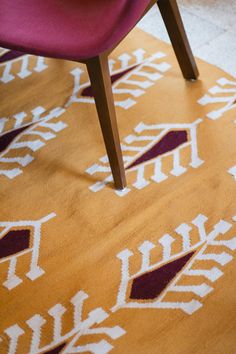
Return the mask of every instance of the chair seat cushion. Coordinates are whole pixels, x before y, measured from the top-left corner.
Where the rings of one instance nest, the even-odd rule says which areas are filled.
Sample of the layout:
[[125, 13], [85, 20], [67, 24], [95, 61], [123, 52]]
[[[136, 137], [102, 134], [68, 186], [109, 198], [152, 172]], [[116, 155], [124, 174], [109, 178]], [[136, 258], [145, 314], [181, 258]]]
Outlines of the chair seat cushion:
[[23, 51], [28, 53], [52, 57], [76, 60], [93, 57], [114, 46], [130, 31], [142, 15], [151, 0], [29, 0], [0, 0], [0, 45], [7, 48]]

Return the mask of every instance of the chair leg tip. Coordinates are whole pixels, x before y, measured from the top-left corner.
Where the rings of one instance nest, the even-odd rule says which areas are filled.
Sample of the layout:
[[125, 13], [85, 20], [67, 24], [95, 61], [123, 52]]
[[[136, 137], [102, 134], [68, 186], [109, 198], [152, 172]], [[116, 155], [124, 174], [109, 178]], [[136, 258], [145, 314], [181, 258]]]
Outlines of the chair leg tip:
[[187, 74], [183, 75], [186, 80], [192, 82], [193, 82], [197, 81], [199, 76], [199, 72], [198, 71], [196, 72], [190, 73], [186, 75]]
[[119, 191], [121, 191], [125, 190], [125, 189], [127, 186], [126, 180], [125, 182], [117, 183], [119, 184], [115, 183], [115, 189]]
[[126, 188], [126, 186], [119, 187], [121, 186], [117, 187], [115, 185], [115, 190], [120, 191], [124, 191]]

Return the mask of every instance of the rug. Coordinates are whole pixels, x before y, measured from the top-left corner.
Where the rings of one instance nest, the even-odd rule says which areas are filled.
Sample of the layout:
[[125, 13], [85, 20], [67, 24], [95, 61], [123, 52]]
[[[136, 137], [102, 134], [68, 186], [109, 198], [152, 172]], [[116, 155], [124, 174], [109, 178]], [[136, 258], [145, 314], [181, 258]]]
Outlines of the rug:
[[38, 57], [2, 49], [0, 60], [1, 103], [0, 126], [0, 265], [1, 271], [0, 350], [1, 354], [72, 353], [148, 353], [187, 354], [194, 353], [235, 354], [236, 306], [236, 204], [236, 80], [217, 68], [198, 59], [200, 78], [195, 82], [187, 82], [183, 79], [171, 47], [139, 30], [134, 30], [110, 56], [110, 69], [128, 186], [123, 192], [113, 190], [111, 174], [100, 130], [88, 76], [84, 65], [66, 61]]

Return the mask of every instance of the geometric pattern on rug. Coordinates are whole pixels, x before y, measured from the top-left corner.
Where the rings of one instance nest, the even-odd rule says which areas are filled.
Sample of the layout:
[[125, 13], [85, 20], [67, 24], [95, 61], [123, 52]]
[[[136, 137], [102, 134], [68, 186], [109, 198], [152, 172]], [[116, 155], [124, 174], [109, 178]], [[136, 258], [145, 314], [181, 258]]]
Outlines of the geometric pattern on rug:
[[[116, 255], [121, 261], [121, 281], [115, 306], [111, 308], [109, 313], [100, 307], [89, 312], [86, 319], [82, 319], [84, 303], [89, 295], [80, 289], [70, 300], [73, 307], [73, 323], [71, 329], [67, 332], [62, 334], [63, 316], [69, 309], [64, 304], [58, 303], [49, 309], [47, 315], [36, 314], [29, 318], [25, 323], [32, 333], [30, 344], [29, 353], [45, 353], [49, 354], [62, 352], [67, 353], [81, 353], [87, 351], [97, 354], [108, 353], [114, 348], [110, 341], [115, 340], [127, 333], [121, 326], [106, 327], [96, 327], [116, 312], [123, 308], [143, 309], [147, 308], [166, 309], [179, 309], [190, 315], [203, 306], [199, 300], [193, 299], [189, 302], [165, 302], [165, 297], [168, 292], [189, 293], [202, 298], [209, 294], [214, 288], [206, 282], [196, 285], [178, 285], [183, 275], [190, 277], [205, 277], [206, 281], [213, 283], [222, 276], [224, 272], [219, 268], [229, 263], [234, 258], [230, 252], [236, 250], [236, 237], [226, 237], [233, 224], [221, 219], [208, 234], [205, 225], [208, 220], [206, 216], [200, 214], [190, 223], [198, 229], [199, 239], [198, 243], [192, 244], [191, 237], [192, 226], [182, 222], [175, 230], [176, 234], [182, 239], [182, 251], [178, 254], [172, 254], [172, 245], [177, 239], [166, 233], [157, 241], [162, 248], [162, 259], [154, 264], [150, 263], [151, 252], [158, 246], [149, 241], [145, 241], [138, 247], [142, 260], [141, 267], [139, 271], [131, 275], [129, 271], [130, 258], [135, 255], [128, 248]], [[4, 330], [9, 340], [9, 349], [8, 353], [13, 354], [17, 353], [17, 347], [25, 332], [21, 326], [16, 323]], [[135, 282], [159, 269], [160, 274], [165, 266], [165, 277], [164, 286], [158, 283], [158, 277], [144, 280], [146, 286], [140, 283], [136, 285], [136, 292], [140, 288], [144, 296], [139, 297], [141, 302], [129, 301], [135, 298], [134, 286]], [[49, 316], [53, 320], [52, 339], [50, 343], [41, 345], [41, 337]], [[79, 344], [80, 337], [90, 335], [104, 335], [110, 338], [109, 343], [106, 338], [95, 342], [87, 340], [86, 344]], [[38, 226], [56, 215], [53, 213], [35, 222], [20, 222], [25, 227], [31, 225]], [[200, 262], [212, 261], [218, 265], [208, 269], [201, 267], [192, 269], [195, 262]], [[209, 252], [207, 248], [213, 245], [219, 247], [220, 251], [216, 253]], [[150, 296], [150, 288], [152, 293], [158, 288], [157, 296]], [[129, 282], [131, 285], [131, 291], [128, 297]], [[236, 215], [232, 218], [236, 223]], [[171, 275], [167, 281], [168, 272]], [[149, 299], [156, 301], [150, 303]], [[149, 287], [146, 287], [149, 280]], [[8, 229], [12, 226], [8, 225]]]
[[28, 220], [16, 221], [0, 222], [0, 264], [9, 263], [8, 270], [7, 279], [2, 285], [9, 290], [11, 290], [23, 282], [23, 280], [20, 276], [16, 274], [16, 268], [18, 261], [26, 255], [30, 254], [31, 258], [29, 267], [29, 271], [25, 274], [27, 278], [33, 281], [43, 275], [45, 272], [38, 264], [38, 260], [39, 256], [42, 224], [57, 216], [55, 213], [51, 213], [38, 220]]
[[[165, 234], [157, 241], [162, 250], [162, 259], [152, 264], [150, 260], [152, 251], [159, 247], [151, 241], [144, 241], [138, 248], [141, 258], [141, 269], [134, 274], [130, 274], [130, 263], [135, 255], [130, 249], [125, 249], [116, 255], [121, 262], [121, 280], [118, 292], [115, 306], [111, 309], [113, 312], [123, 308], [132, 308], [143, 309], [147, 308], [164, 309], [179, 309], [190, 315], [202, 307], [201, 299], [213, 290], [212, 284], [223, 275], [222, 267], [230, 262], [233, 258], [230, 252], [236, 250], [236, 236], [229, 238], [227, 234], [233, 225], [225, 220], [221, 220], [215, 224], [212, 230], [208, 234], [206, 231], [206, 223], [209, 219], [205, 215], [199, 214], [191, 223], [191, 227], [188, 223], [183, 223], [176, 228], [175, 232], [178, 236], [173, 236], [169, 234]], [[166, 301], [165, 299], [169, 292], [174, 293], [190, 293], [195, 297], [190, 301], [186, 302], [182, 301]], [[204, 277], [206, 281], [198, 284], [190, 285], [183, 285], [182, 279], [184, 275], [190, 278]], [[177, 254], [173, 254], [172, 250], [173, 244], [180, 237], [182, 241], [182, 251]], [[192, 245], [191, 237], [192, 225], [197, 228], [198, 234], [198, 241]], [[204, 263], [208, 261], [213, 261], [216, 265], [210, 268], [206, 268]], [[216, 246], [219, 250], [217, 253], [211, 252], [211, 246]], [[232, 218], [236, 223], [236, 215]], [[132, 301], [134, 300], [146, 300], [144, 301]], [[195, 299], [196, 295], [199, 299]]]
[[[36, 106], [31, 112], [33, 117], [28, 121], [29, 118], [25, 112], [20, 112], [9, 118], [0, 118], [0, 175], [4, 176], [10, 179], [15, 178], [23, 172], [22, 167], [26, 166], [34, 160], [32, 152], [36, 151], [43, 147], [46, 143], [46, 141], [50, 140], [56, 137], [55, 133], [59, 132], [67, 127], [66, 123], [56, 119], [59, 117], [65, 112], [65, 108], [57, 107], [48, 112], [41, 106]], [[5, 127], [9, 125], [11, 121], [11, 127], [6, 131]], [[27, 123], [23, 122], [26, 117], [27, 119]], [[15, 167], [15, 166], [16, 163], [19, 167]], [[14, 167], [8, 167], [12, 165], [14, 166]]]
[[[63, 320], [63, 316], [68, 311], [72, 311], [65, 307], [65, 304], [58, 303], [49, 309], [47, 314], [43, 316], [37, 313], [26, 321], [26, 326], [31, 330], [31, 344], [28, 353], [43, 353], [47, 354], [58, 353], [79, 353], [90, 352], [96, 354], [105, 354], [109, 352], [113, 349], [113, 346], [110, 342], [110, 340], [116, 340], [126, 333], [124, 329], [119, 326], [107, 327], [96, 326], [103, 323], [110, 315], [100, 307], [96, 308], [89, 312], [86, 318], [82, 319], [84, 304], [85, 300], [88, 298], [88, 294], [83, 291], [78, 291], [69, 301], [73, 308], [73, 322], [69, 331], [62, 334]], [[22, 327], [16, 323], [5, 330], [4, 333], [9, 337], [9, 354], [16, 354], [18, 344], [25, 332]], [[44, 327], [50, 316], [53, 321], [52, 336], [52, 342], [42, 345], [41, 344], [41, 336], [44, 331]], [[106, 338], [95, 342], [88, 342], [84, 345], [79, 343], [80, 338], [84, 336], [95, 335], [102, 335], [109, 338], [109, 343]]]
[[[150, 353], [162, 352], [175, 353], [179, 330], [190, 323], [190, 330], [178, 352], [186, 352], [183, 347], [188, 341], [188, 350], [200, 346], [198, 353], [213, 344], [213, 335], [217, 333], [217, 339], [213, 352], [222, 342], [230, 348], [229, 337], [234, 319], [228, 315], [233, 301], [229, 295], [234, 281], [231, 262], [236, 250], [235, 224], [236, 218], [232, 205], [233, 195], [225, 198], [222, 193], [218, 199], [218, 190], [224, 194], [229, 186], [227, 178], [223, 180], [215, 165], [209, 164], [192, 174], [193, 180], [186, 178], [175, 185], [175, 178], [170, 181], [175, 198], [170, 199], [164, 183], [160, 185], [161, 199], [154, 183], [160, 183], [170, 176], [181, 176], [192, 167], [196, 168], [213, 155], [214, 148], [227, 140], [227, 122], [211, 131], [217, 138], [213, 141], [205, 141], [204, 128], [209, 129], [198, 112], [205, 111], [200, 106], [209, 105], [208, 119], [216, 120], [226, 113], [230, 114], [235, 106], [235, 81], [221, 78], [199, 102], [199, 107], [192, 98], [199, 88], [198, 84], [185, 84], [173, 64], [173, 70], [167, 75], [163, 74], [172, 67], [163, 60], [166, 46], [151, 39], [149, 50], [137, 49], [131, 40], [120, 55], [109, 62], [115, 102], [124, 125], [126, 119], [131, 128], [137, 126], [122, 142], [126, 174], [135, 179], [123, 193], [116, 192], [120, 197], [135, 189], [141, 189], [140, 193], [128, 195], [125, 199], [116, 198], [115, 194], [101, 193], [95, 198], [88, 190], [89, 178], [81, 179], [81, 190], [78, 175], [68, 177], [63, 166], [47, 175], [42, 174], [44, 183], [36, 182], [43, 191], [41, 204], [34, 186], [28, 196], [25, 187], [30, 178], [31, 167], [16, 181], [9, 182], [6, 178], [2, 178], [4, 216], [0, 220], [18, 220], [13, 216], [5, 217], [7, 212], [14, 216], [14, 209], [22, 206], [25, 217], [20, 221], [0, 222], [0, 264], [8, 273], [2, 289], [6, 296], [2, 302], [1, 353], [74, 353], [91, 352], [97, 354], [104, 354], [116, 349], [120, 353], [135, 348]], [[59, 67], [56, 61], [47, 60], [51, 65], [45, 66], [43, 58], [25, 55], [15, 51], [2, 50], [0, 60], [0, 82], [4, 83], [7, 98], [11, 86], [20, 103], [22, 87], [20, 83], [23, 78], [25, 86], [35, 84], [32, 115], [25, 112], [19, 112], [13, 116], [0, 118], [0, 149], [4, 155], [0, 161], [3, 167], [2, 174], [9, 178], [14, 178], [14, 164], [18, 164], [18, 174], [34, 157], [26, 151], [33, 150], [35, 138], [42, 143], [55, 137], [54, 133], [65, 128], [65, 123], [57, 120], [57, 115], [65, 113], [69, 127], [54, 143], [53, 152], [59, 158], [61, 144], [81, 132], [69, 128], [76, 109], [86, 121], [83, 111], [92, 115], [93, 110], [89, 106], [94, 103], [89, 82], [81, 83], [86, 74], [80, 67], [66, 61]], [[55, 213], [46, 215], [50, 202], [60, 218], [61, 225], [60, 242], [52, 242], [59, 229], [50, 229], [51, 238], [46, 236], [43, 244], [48, 250], [40, 249], [40, 240], [44, 233], [41, 228]], [[107, 156], [103, 156], [94, 167], [95, 178], [104, 175], [106, 179], [97, 185], [103, 188], [112, 181]], [[37, 73], [46, 69], [45, 77], [49, 75], [43, 99], [50, 92], [48, 103], [40, 105], [37, 94]], [[155, 242], [153, 238], [153, 229], [167, 225], [178, 225], [180, 213], [186, 214], [182, 220], [189, 220], [176, 227], [171, 234], [166, 233]], [[210, 87], [217, 77], [217, 69], [203, 63], [204, 84]], [[51, 108], [51, 95], [55, 87], [61, 89], [64, 107]], [[153, 124], [143, 123], [150, 112], [146, 109], [153, 99], [147, 94], [149, 88], [157, 99], [153, 104]], [[216, 328], [222, 317], [226, 322], [227, 338], [220, 338]], [[72, 95], [69, 100], [64, 86], [73, 76], [74, 82]], [[62, 68], [67, 80], [50, 80], [51, 73], [53, 79], [57, 70]], [[68, 155], [68, 167], [76, 163], [79, 155], [74, 152]], [[219, 163], [225, 163], [224, 172], [236, 162], [219, 159]], [[15, 107], [15, 96], [6, 101], [6, 109]], [[232, 138], [230, 134], [226, 159], [231, 159]], [[236, 178], [236, 165], [227, 171]], [[161, 99], [167, 88], [169, 92], [164, 105]], [[162, 113], [162, 107], [165, 114], [170, 108], [171, 122]], [[221, 307], [217, 308], [214, 301], [218, 304], [219, 292], [222, 297]], [[80, 123], [83, 133], [87, 127], [82, 118]], [[92, 156], [81, 148], [85, 160]], [[89, 104], [71, 107], [73, 102]], [[156, 43], [161, 50], [152, 54]], [[91, 261], [91, 254], [98, 256], [95, 263]], [[164, 164], [166, 155], [170, 157], [168, 166]], [[168, 338], [173, 323], [177, 327]], [[184, 99], [175, 101], [175, 97], [183, 94]], [[91, 292], [97, 295], [85, 302]], [[104, 217], [104, 206], [111, 206]], [[44, 275], [39, 281], [28, 282], [27, 278], [35, 280]], [[201, 308], [197, 316], [184, 316], [192, 314]], [[37, 214], [39, 209], [43, 218], [37, 219]], [[152, 174], [147, 168], [149, 164], [154, 169]], [[201, 336], [201, 343], [197, 340], [196, 332]], [[167, 351], [174, 342], [174, 351]], [[62, 264], [63, 255], [69, 262]], [[90, 242], [90, 236], [96, 238], [96, 242]], [[102, 206], [95, 210], [93, 203]], [[92, 247], [91, 251], [86, 249], [87, 243]], [[210, 332], [205, 330], [208, 320]], [[202, 337], [203, 331], [207, 333], [207, 339]], [[34, 170], [40, 169], [40, 160]], [[97, 308], [98, 297], [102, 306]], [[199, 213], [191, 211], [197, 206]], [[81, 282], [81, 287], [77, 287], [77, 279]], [[53, 144], [48, 144], [48, 154]], [[208, 201], [208, 191], [213, 199]], [[116, 231], [120, 231], [121, 243]], [[131, 44], [133, 51], [126, 50]], [[56, 267], [55, 273], [48, 270]], [[127, 213], [126, 200], [130, 208]], [[205, 299], [216, 288], [215, 293]], [[48, 114], [53, 116], [47, 122]], [[9, 185], [15, 188], [12, 193]], [[208, 146], [212, 147], [210, 156]], [[126, 339], [121, 337], [127, 332]], [[137, 223], [133, 224], [133, 215]], [[117, 254], [118, 262], [113, 258]]]
[[222, 106], [216, 110], [212, 110], [205, 115], [210, 119], [213, 120], [219, 119], [224, 113], [228, 111], [236, 108], [236, 81], [230, 80], [224, 77], [221, 78], [217, 80], [217, 85], [212, 87], [207, 91], [211, 94], [206, 94], [198, 100], [199, 104], [204, 106], [207, 105], [211, 106], [211, 104], [220, 103], [222, 103]]
[[[149, 185], [151, 182], [160, 183], [167, 179], [169, 176], [162, 172], [162, 165], [163, 159], [167, 156], [171, 156], [173, 160], [173, 167], [169, 174], [178, 177], [187, 171], [187, 167], [181, 166], [181, 151], [186, 148], [190, 147], [191, 151], [189, 164], [188, 165], [193, 168], [197, 168], [202, 165], [204, 161], [198, 156], [197, 135], [197, 130], [198, 126], [202, 121], [202, 119], [198, 119], [192, 123], [180, 124], [146, 124], [142, 122], [137, 125], [134, 129], [134, 134], [131, 134], [124, 138], [121, 147], [123, 154], [123, 159], [127, 175], [135, 171], [135, 182], [131, 185], [137, 189], [142, 189]], [[110, 171], [108, 156], [101, 157], [99, 163], [94, 164], [85, 171], [89, 174], [92, 175], [99, 173], [107, 175]], [[112, 175], [110, 174], [102, 181], [96, 183], [89, 187], [90, 191], [97, 192], [103, 189], [106, 185], [112, 181]], [[121, 191], [113, 191], [119, 196], [126, 196], [131, 190], [130, 186]], [[147, 176], [145, 168], [150, 165], [153, 167], [153, 175]]]
[[[117, 59], [110, 59], [109, 64], [115, 105], [124, 109], [128, 109], [137, 103], [136, 98], [142, 96], [149, 87], [153, 86], [156, 81], [162, 78], [165, 73], [171, 68], [171, 65], [164, 61], [159, 62], [167, 55], [161, 52], [158, 52], [148, 57], [144, 49], [140, 48], [130, 54], [126, 52], [122, 53]], [[74, 86], [72, 94], [67, 102], [66, 107], [70, 106], [73, 103], [90, 103], [94, 104], [94, 99], [91, 90], [90, 82], [81, 83], [81, 75], [85, 72], [78, 67], [70, 71], [74, 79]], [[121, 99], [118, 98], [124, 94], [129, 98]]]
[[[5, 83], [5, 84], [12, 81], [17, 77], [23, 79], [28, 77], [33, 74], [33, 72], [39, 73], [43, 71], [49, 67], [45, 63], [45, 59], [44, 57], [28, 55], [17, 51], [11, 50], [5, 50], [1, 51], [0, 60], [0, 82]], [[20, 66], [17, 73], [15, 70], [15, 66], [16, 68], [18, 63], [20, 63]], [[29, 69], [30, 62], [34, 63], [33, 69]]]

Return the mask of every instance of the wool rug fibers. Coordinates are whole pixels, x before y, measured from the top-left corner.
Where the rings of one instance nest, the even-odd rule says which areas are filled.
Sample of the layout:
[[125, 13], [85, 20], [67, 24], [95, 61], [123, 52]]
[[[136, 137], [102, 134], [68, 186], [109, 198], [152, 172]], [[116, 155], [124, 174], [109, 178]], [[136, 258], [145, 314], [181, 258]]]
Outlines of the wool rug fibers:
[[123, 192], [115, 192], [97, 117], [92, 93], [85, 66], [73, 62], [37, 57], [3, 49], [0, 58], [1, 105], [0, 124], [0, 285], [1, 298], [0, 323], [0, 353], [96, 353], [161, 353], [174, 354], [235, 353], [236, 307], [236, 204], [236, 81], [221, 70], [199, 60], [200, 79], [195, 82], [187, 82], [183, 79], [171, 47], [138, 30], [134, 30], [110, 56], [110, 69], [128, 186]]

